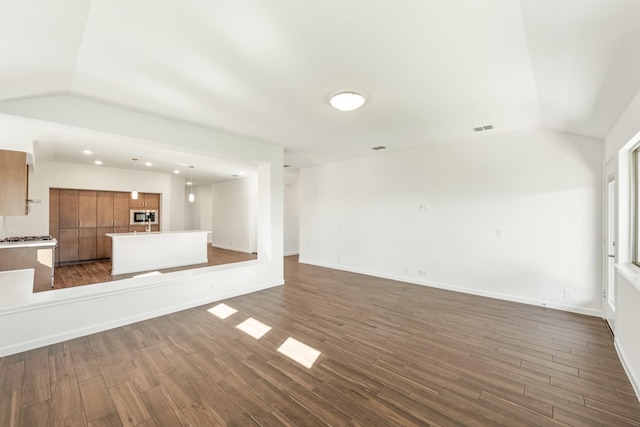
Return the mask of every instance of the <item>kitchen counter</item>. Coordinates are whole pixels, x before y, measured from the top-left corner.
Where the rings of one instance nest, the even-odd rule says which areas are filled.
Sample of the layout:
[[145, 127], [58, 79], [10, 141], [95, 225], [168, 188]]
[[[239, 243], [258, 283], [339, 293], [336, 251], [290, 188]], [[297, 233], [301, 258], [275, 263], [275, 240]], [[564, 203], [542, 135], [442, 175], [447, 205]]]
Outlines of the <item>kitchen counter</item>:
[[52, 239], [51, 240], [37, 241], [31, 241], [9, 242], [0, 242], [0, 249], [5, 248], [12, 248], [35, 247], [55, 247], [58, 240]]
[[112, 253], [111, 257], [112, 269], [111, 274], [115, 275], [177, 267], [181, 266], [207, 263], [207, 236], [210, 231], [192, 230], [184, 231], [125, 233], [107, 233], [106, 236], [112, 238]]

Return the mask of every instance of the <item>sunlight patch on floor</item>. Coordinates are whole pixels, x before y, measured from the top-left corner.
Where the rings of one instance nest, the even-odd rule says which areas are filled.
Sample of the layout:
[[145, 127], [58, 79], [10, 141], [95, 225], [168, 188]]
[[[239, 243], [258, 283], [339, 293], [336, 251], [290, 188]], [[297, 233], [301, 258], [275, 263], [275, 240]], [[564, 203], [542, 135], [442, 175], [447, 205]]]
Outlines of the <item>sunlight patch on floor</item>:
[[259, 321], [252, 318], [248, 318], [243, 322], [236, 327], [256, 339], [260, 339], [264, 335], [271, 329], [271, 327]]
[[321, 352], [293, 338], [289, 337], [277, 350], [277, 351], [309, 369], [311, 368], [321, 353]]
[[237, 312], [237, 310], [223, 303], [221, 303], [216, 306], [209, 309], [208, 312], [215, 315], [216, 316], [221, 319], [225, 319], [230, 316]]

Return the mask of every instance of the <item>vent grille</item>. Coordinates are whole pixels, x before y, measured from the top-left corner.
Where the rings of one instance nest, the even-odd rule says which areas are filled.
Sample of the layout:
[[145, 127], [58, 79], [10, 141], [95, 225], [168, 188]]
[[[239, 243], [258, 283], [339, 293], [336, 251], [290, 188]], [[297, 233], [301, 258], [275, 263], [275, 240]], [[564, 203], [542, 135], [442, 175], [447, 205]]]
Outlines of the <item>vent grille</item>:
[[372, 147], [372, 150], [378, 151], [379, 150], [383, 150], [387, 148], [386, 146], [375, 146], [377, 147]]
[[483, 125], [485, 126], [481, 126], [473, 128], [473, 129], [475, 132], [479, 132], [483, 131], [490, 130], [494, 129], [493, 125]]

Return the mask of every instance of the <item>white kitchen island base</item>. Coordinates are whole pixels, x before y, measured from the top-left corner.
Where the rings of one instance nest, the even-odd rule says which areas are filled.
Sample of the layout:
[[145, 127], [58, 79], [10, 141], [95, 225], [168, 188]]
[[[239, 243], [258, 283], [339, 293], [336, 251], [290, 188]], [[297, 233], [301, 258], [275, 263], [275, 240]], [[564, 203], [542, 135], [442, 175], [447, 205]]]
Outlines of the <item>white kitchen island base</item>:
[[197, 264], [207, 263], [207, 239], [208, 231], [193, 230], [195, 231], [183, 231], [140, 233], [109, 233], [105, 235], [112, 239], [112, 252], [111, 259], [112, 267], [111, 274], [115, 275], [154, 270]]

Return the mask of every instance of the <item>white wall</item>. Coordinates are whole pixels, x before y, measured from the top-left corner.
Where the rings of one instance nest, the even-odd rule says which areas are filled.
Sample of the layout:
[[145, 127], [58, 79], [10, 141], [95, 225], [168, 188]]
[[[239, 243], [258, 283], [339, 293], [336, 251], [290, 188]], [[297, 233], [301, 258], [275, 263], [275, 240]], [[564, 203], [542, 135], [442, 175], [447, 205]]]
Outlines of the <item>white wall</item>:
[[299, 213], [300, 209], [299, 202], [299, 174], [286, 174], [284, 178], [285, 187], [284, 188], [284, 207], [283, 211], [284, 223], [284, 256], [299, 254]]
[[185, 197], [185, 179], [176, 175], [171, 174], [169, 178], [169, 193], [167, 197], [163, 197], [161, 201], [161, 207], [163, 211], [168, 213], [171, 219], [168, 228], [163, 228], [166, 230], [173, 231], [184, 230], [186, 224], [184, 203]]
[[[187, 218], [186, 225], [186, 229], [195, 230], [206, 230], [211, 231], [212, 213], [212, 190], [211, 185], [197, 185], [192, 187], [195, 198], [194, 202], [188, 202], [189, 187], [185, 187], [185, 214]], [[208, 243], [211, 243], [211, 233], [208, 234]]]
[[388, 154], [300, 170], [300, 261], [422, 284], [597, 315], [601, 313], [601, 270], [602, 142], [553, 132], [530, 132], [489, 138], [468, 143], [433, 145], [423, 149]]
[[220, 248], [249, 253], [254, 252], [255, 232], [255, 216], [251, 211], [256, 209], [257, 182], [253, 176], [239, 179], [216, 183], [211, 186], [212, 213], [211, 217], [212, 245]]
[[[37, 163], [34, 172], [29, 174], [29, 198], [42, 201], [31, 205], [31, 210], [28, 216], [6, 217], [7, 234], [12, 236], [31, 235], [44, 235], [49, 234], [49, 188], [63, 188], [110, 191], [131, 191], [132, 185], [132, 175], [128, 171], [100, 166], [72, 164], [52, 162]], [[173, 204], [171, 200], [183, 194], [184, 190], [177, 189], [171, 185], [174, 178], [170, 174], [144, 171], [137, 171], [136, 176], [136, 182], [139, 192], [161, 193], [161, 230], [182, 230], [182, 213], [169, 208]], [[180, 187], [184, 187], [184, 178]]]
[[100, 132], [113, 138], [127, 137], [128, 141], [148, 147], [182, 151], [195, 155], [229, 157], [257, 164], [258, 260], [148, 277], [32, 294], [28, 302], [19, 306], [0, 308], [0, 356], [14, 353], [172, 312], [283, 284], [282, 205], [283, 182], [282, 175], [283, 152], [282, 148], [249, 139], [144, 114], [73, 96], [55, 96], [0, 102], [0, 114], [23, 119], [25, 123], [42, 123], [67, 130], [76, 129]]
[[[635, 97], [609, 133], [605, 140], [605, 160], [614, 159], [618, 172], [617, 180], [618, 186], [618, 234], [616, 240], [618, 244], [616, 261], [620, 267], [616, 277], [616, 299], [617, 303], [615, 323], [616, 327], [615, 336], [616, 347], [637, 394], [640, 399], [640, 341], [638, 333], [638, 325], [640, 325], [640, 268], [631, 264], [631, 244], [630, 233], [631, 207], [629, 165], [629, 156], [625, 151], [619, 152], [640, 130], [640, 91]], [[623, 276], [620, 271], [632, 273]]]

